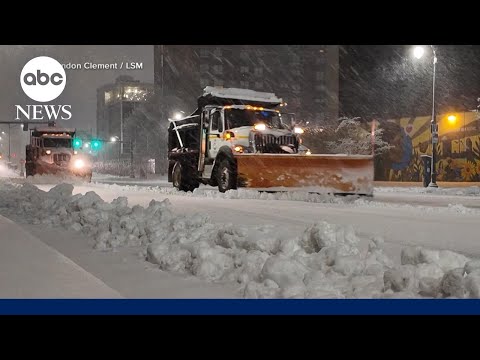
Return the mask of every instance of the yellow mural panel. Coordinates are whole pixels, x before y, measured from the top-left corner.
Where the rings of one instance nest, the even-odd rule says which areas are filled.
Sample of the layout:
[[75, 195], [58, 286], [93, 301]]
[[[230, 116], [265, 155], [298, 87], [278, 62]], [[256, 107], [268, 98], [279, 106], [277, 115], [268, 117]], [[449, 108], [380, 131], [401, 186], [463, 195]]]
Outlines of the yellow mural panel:
[[[440, 114], [436, 119], [438, 125], [439, 141], [436, 145], [437, 155], [437, 181], [480, 181], [480, 115], [475, 112]], [[394, 119], [380, 126], [384, 128], [384, 139], [395, 146], [389, 151], [376, 159], [376, 180], [404, 181], [422, 181], [424, 168], [422, 155], [431, 155], [432, 151], [431, 122], [431, 116]]]

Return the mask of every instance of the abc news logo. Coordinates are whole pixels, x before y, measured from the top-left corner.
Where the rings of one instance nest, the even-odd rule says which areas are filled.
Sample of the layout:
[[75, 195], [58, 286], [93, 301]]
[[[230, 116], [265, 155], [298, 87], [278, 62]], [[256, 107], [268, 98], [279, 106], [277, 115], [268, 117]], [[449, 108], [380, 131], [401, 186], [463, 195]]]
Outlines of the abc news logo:
[[[24, 67], [21, 73], [20, 78], [21, 87], [27, 96], [31, 99], [38, 102], [48, 102], [53, 100], [60, 96], [64, 89], [66, 84], [66, 76], [65, 71], [59, 62], [52, 58], [45, 56], [41, 56], [30, 60]], [[71, 109], [71, 105], [26, 105], [26, 108], [16, 104], [16, 120], [45, 120], [52, 121], [60, 119], [63, 120], [68, 120], [72, 118]]]
[[27, 73], [23, 78], [23, 82], [27, 85], [47, 85], [51, 82], [54, 85], [61, 85], [63, 82], [64, 77], [60, 74], [59, 73], [55, 73], [50, 76], [48, 74], [44, 73], [43, 73], [39, 70], [37, 70], [37, 74], [36, 75], [32, 73]]

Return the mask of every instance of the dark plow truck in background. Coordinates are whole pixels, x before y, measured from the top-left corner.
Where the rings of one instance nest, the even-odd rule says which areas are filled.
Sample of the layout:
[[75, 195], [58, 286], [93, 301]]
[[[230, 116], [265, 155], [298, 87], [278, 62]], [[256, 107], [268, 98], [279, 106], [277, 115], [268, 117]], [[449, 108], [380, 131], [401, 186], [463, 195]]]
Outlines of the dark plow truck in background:
[[169, 163], [168, 180], [179, 190], [192, 191], [201, 184], [217, 186], [220, 192], [243, 187], [272, 192], [283, 191], [305, 191], [324, 194], [347, 194], [372, 196], [373, 192], [373, 157], [369, 155], [313, 154], [301, 144], [301, 134], [305, 131], [296, 125], [293, 114], [281, 113], [282, 99], [273, 94], [244, 89], [206, 87], [202, 96], [198, 98], [198, 109], [192, 114], [182, 119], [170, 121], [168, 141], [168, 155]]
[[49, 174], [59, 176], [70, 176], [79, 177], [89, 182], [91, 181], [92, 173], [92, 165], [87, 156], [80, 154], [74, 149], [73, 142], [75, 137], [76, 129], [61, 128], [50, 126], [42, 128], [35, 128], [31, 130], [30, 139], [30, 144], [26, 146], [25, 171], [27, 177], [37, 175], [42, 175]]

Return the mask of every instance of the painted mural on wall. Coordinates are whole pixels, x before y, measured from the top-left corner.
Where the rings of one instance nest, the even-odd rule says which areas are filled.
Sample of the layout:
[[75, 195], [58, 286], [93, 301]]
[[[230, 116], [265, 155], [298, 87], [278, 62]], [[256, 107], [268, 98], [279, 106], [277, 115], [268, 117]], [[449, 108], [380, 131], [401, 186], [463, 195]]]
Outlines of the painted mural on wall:
[[[422, 181], [424, 169], [422, 155], [431, 155], [432, 151], [430, 124], [431, 117], [404, 118], [382, 122], [380, 126], [384, 129], [383, 139], [394, 146], [391, 150], [376, 158], [375, 175], [376, 180], [391, 181]], [[473, 112], [455, 113], [438, 116], [437, 121], [439, 128], [439, 141], [436, 145], [437, 153], [437, 181], [480, 181], [480, 114]]]

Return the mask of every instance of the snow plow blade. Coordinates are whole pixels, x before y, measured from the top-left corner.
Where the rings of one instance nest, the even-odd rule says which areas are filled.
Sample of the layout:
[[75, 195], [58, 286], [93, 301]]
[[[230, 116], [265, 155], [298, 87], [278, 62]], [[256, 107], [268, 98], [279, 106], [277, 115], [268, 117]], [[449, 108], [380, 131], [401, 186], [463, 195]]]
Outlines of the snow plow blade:
[[372, 155], [326, 155], [322, 154], [316, 155], [264, 154], [240, 154], [235, 156], [237, 164], [238, 186], [257, 189], [261, 191], [304, 191], [323, 194], [364, 195], [373, 196], [374, 165]]

